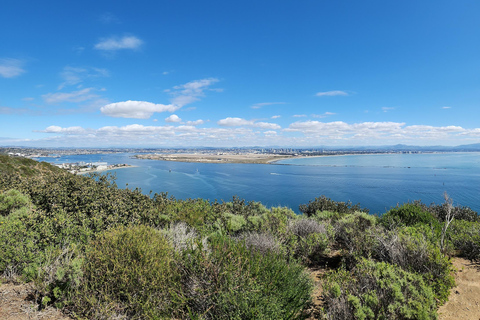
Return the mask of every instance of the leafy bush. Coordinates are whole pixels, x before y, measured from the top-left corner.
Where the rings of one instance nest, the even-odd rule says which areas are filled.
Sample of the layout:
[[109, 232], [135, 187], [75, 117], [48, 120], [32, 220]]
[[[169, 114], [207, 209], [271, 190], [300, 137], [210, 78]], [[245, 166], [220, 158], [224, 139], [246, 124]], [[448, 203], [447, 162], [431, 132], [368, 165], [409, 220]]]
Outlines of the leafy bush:
[[222, 236], [218, 236], [211, 239], [208, 250], [203, 250], [201, 242], [194, 250], [184, 252], [181, 269], [184, 298], [187, 305], [185, 314], [192, 318], [215, 319], [293, 319], [302, 318], [304, 309], [308, 306], [311, 296], [313, 284], [309, 276], [301, 265], [294, 262], [289, 263], [281, 256], [272, 251], [262, 253], [257, 250], [249, 250], [242, 241], [238, 241]]
[[372, 256], [378, 260], [387, 262], [398, 266], [407, 271], [418, 273], [424, 278], [425, 282], [431, 286], [439, 303], [442, 304], [448, 299], [449, 291], [455, 284], [452, 274], [452, 267], [448, 257], [442, 254], [437, 243], [429, 240], [427, 234], [431, 232], [428, 227], [420, 225], [413, 227], [406, 227], [384, 233], [380, 231], [375, 232], [376, 243], [372, 248]]
[[455, 249], [460, 250], [460, 254], [465, 257], [471, 260], [480, 261], [480, 222], [472, 222], [463, 220], [454, 220], [451, 225], [450, 234], [450, 238], [453, 245]]
[[325, 317], [327, 319], [437, 319], [436, 304], [433, 292], [420, 275], [403, 270], [397, 266], [382, 262], [378, 262], [362, 259], [358, 265], [350, 272], [340, 269], [327, 275], [324, 281]]
[[352, 205], [351, 201], [345, 202], [336, 202], [322, 195], [314, 200], [309, 201], [309, 203], [305, 205], [304, 203], [299, 206], [299, 211], [308, 216], [314, 215], [318, 212], [325, 211], [329, 211], [341, 213], [353, 213], [357, 211], [360, 211], [368, 213], [368, 209], [361, 209], [360, 204]]
[[0, 215], [6, 216], [12, 212], [19, 209], [23, 207], [31, 207], [32, 205], [31, 201], [28, 196], [24, 195], [19, 190], [12, 189], [0, 194]]
[[152, 227], [138, 226], [128, 229], [122, 227], [106, 232], [87, 246], [83, 268], [84, 277], [82, 286], [77, 289], [75, 307], [77, 311], [91, 319], [101, 319], [119, 316], [125, 316], [131, 319], [145, 319], [169, 317], [175, 313], [177, 305], [180, 285], [175, 262], [175, 252], [163, 235]]
[[423, 224], [428, 225], [440, 231], [441, 227], [439, 222], [433, 214], [425, 210], [420, 206], [416, 204], [412, 203], [406, 203], [399, 207], [393, 208], [383, 215], [380, 220], [381, 224], [385, 226], [388, 229], [393, 229], [398, 226], [412, 226], [418, 224]]
[[373, 244], [374, 238], [370, 229], [376, 225], [377, 221], [376, 217], [363, 212], [354, 212], [356, 213], [346, 215], [334, 223], [335, 235], [335, 247], [341, 249], [345, 250], [351, 259], [354, 256], [368, 256]]
[[36, 300], [44, 306], [48, 304], [53, 303], [56, 307], [60, 308], [71, 303], [71, 295], [81, 284], [83, 274], [81, 269], [83, 261], [82, 257], [78, 255], [78, 249], [73, 245], [67, 245], [62, 248], [50, 248], [46, 251], [44, 259], [40, 261], [39, 265], [36, 269], [36, 274], [32, 275], [36, 291]]
[[[463, 220], [472, 222], [480, 220], [478, 213], [468, 207], [464, 206], [455, 206], [450, 209], [452, 209], [452, 213], [455, 217], [455, 219], [459, 220]], [[441, 222], [445, 221], [445, 217], [447, 213], [448, 208], [447, 203], [445, 203], [438, 205], [433, 203], [428, 206], [419, 201], [414, 201], [414, 204], [421, 207], [424, 210], [429, 212], [437, 218]]]
[[319, 260], [325, 252], [328, 247], [330, 240], [330, 236], [325, 225], [312, 219], [301, 218], [296, 220], [291, 220], [288, 226], [288, 236], [286, 240], [286, 247], [291, 250], [294, 257], [307, 264], [312, 263]]

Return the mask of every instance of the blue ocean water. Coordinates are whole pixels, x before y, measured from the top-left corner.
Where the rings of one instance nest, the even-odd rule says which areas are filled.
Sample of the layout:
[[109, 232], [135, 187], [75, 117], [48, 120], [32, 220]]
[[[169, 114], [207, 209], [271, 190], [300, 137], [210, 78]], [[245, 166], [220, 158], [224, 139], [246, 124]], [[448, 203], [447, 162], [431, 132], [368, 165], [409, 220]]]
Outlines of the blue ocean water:
[[469, 206], [476, 211], [480, 211], [480, 153], [397, 154], [356, 155], [299, 158], [280, 161], [274, 164], [206, 164], [134, 159], [130, 153], [114, 154], [63, 156], [59, 158], [42, 158], [38, 160], [55, 163], [84, 161], [90, 162], [126, 163], [137, 167], [114, 170], [118, 187], [141, 188], [144, 194], [165, 192], [179, 199], [198, 198], [229, 201], [235, 195], [248, 201], [252, 200], [261, 202], [268, 207], [277, 206], [288, 206], [298, 213], [298, 206], [323, 195], [337, 201], [351, 201], [369, 209], [371, 213], [384, 213], [390, 208], [409, 201], [420, 200], [427, 204], [443, 202], [443, 192], [447, 192], [453, 200], [455, 205]]

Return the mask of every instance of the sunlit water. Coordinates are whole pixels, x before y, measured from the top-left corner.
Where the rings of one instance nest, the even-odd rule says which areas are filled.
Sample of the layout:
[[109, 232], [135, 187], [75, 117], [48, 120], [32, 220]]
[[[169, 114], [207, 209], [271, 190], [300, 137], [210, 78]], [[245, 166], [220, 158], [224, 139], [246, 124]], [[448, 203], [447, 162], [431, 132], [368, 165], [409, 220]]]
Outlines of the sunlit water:
[[298, 212], [298, 206], [323, 194], [336, 201], [350, 201], [370, 209], [370, 213], [383, 213], [395, 205], [415, 200], [421, 200], [426, 204], [442, 202], [444, 190], [448, 193], [456, 205], [468, 206], [480, 212], [480, 153], [448, 153], [444, 154], [393, 154], [336, 156], [301, 158], [280, 161], [275, 164], [207, 164], [133, 159], [131, 154], [115, 154], [64, 156], [60, 158], [41, 158], [40, 160], [56, 163], [84, 161], [89, 162], [104, 161], [110, 164], [127, 163], [137, 167], [112, 170], [116, 175], [118, 187], [141, 188], [144, 194], [165, 192], [179, 199], [194, 198], [215, 199], [229, 201], [234, 195], [247, 200], [259, 201], [268, 207], [275, 206], [287, 206]]

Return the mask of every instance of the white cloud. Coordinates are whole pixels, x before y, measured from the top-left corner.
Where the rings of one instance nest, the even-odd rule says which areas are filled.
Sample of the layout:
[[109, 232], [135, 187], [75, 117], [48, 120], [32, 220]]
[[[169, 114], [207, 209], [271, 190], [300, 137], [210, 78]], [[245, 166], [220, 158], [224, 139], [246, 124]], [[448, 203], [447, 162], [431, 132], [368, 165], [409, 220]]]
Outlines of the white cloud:
[[68, 135], [75, 134], [81, 134], [86, 132], [88, 130], [86, 130], [79, 126], [75, 126], [64, 128], [57, 126], [52, 125], [52, 126], [47, 127], [45, 130], [39, 131], [37, 132], [50, 133], [60, 133]]
[[98, 50], [110, 51], [114, 51], [124, 49], [137, 49], [143, 44], [142, 40], [134, 36], [125, 36], [120, 38], [118, 37], [114, 37], [103, 39], [93, 47]]
[[232, 117], [228, 117], [220, 120], [216, 123], [221, 126], [232, 127], [237, 126], [245, 126], [258, 128], [267, 129], [278, 129], [282, 128], [277, 124], [264, 122], [256, 122], [253, 120], [247, 120], [242, 118]]
[[277, 119], [281, 117], [281, 115], [275, 115], [270, 118], [272, 119]]
[[262, 107], [272, 105], [278, 105], [285, 104], [285, 102], [267, 102], [263, 103], [258, 103], [251, 106], [252, 109], [260, 109]]
[[218, 125], [223, 126], [229, 126], [227, 127], [234, 126], [249, 126], [253, 124], [253, 121], [246, 120], [242, 118], [234, 117], [227, 117], [227, 118], [219, 120], [217, 123]]
[[260, 122], [255, 122], [253, 125], [253, 127], [264, 129], [281, 129], [281, 125], [280, 127], [279, 125], [274, 123]]
[[316, 93], [316, 96], [347, 96], [348, 94], [347, 92], [338, 90], [336, 90], [332, 91], [320, 92]]
[[170, 115], [169, 117], [165, 118], [165, 121], [169, 123], [178, 123], [182, 121], [181, 118], [180, 118], [175, 114]]
[[185, 84], [173, 87], [174, 90], [167, 90], [173, 97], [171, 100], [172, 104], [182, 107], [193, 102], [197, 101], [200, 97], [204, 97], [204, 90], [214, 90], [207, 88], [220, 80], [213, 78], [207, 78], [205, 79], [197, 80], [189, 82]]
[[451, 107], [449, 106], [446, 106], [442, 107], [442, 109], [451, 109]]
[[204, 124], [204, 120], [198, 119], [200, 120], [191, 121], [187, 121], [186, 124], [190, 126], [195, 126], [199, 125]]
[[73, 102], [77, 103], [98, 98], [98, 95], [92, 93], [93, 88], [87, 88], [80, 90], [67, 93], [49, 93], [41, 96], [46, 103], [53, 104], [65, 102]]
[[266, 131], [265, 130], [264, 135], [269, 136], [276, 136], [277, 134], [277, 132], [272, 130], [268, 131]]
[[128, 101], [113, 103], [104, 106], [100, 108], [101, 112], [107, 116], [127, 118], [146, 119], [150, 118], [154, 113], [167, 112], [172, 112], [176, 111], [180, 107], [172, 105], [155, 104], [150, 102], [142, 101], [134, 101], [128, 100]]
[[0, 59], [0, 76], [4, 77], [5, 78], [14, 78], [26, 72], [23, 68], [23, 63], [21, 60], [8, 58], [6, 59]]
[[229, 118], [230, 124], [245, 123], [249, 125], [200, 128], [190, 124], [176, 126], [172, 125], [158, 126], [146, 126], [138, 124], [132, 124], [120, 127], [114, 126], [107, 126], [96, 129], [86, 129], [79, 127], [62, 127], [53, 125], [39, 132], [48, 133], [55, 136], [48, 138], [50, 143], [77, 145], [109, 146], [113, 145], [124, 146], [164, 146], [168, 145], [203, 146], [279, 145], [294, 145], [303, 146], [323, 144], [348, 145], [378, 145], [414, 142], [420, 146], [420, 142], [435, 144], [448, 141], [453, 142], [477, 141], [480, 134], [480, 128], [468, 129], [456, 126], [450, 126], [438, 127], [422, 125], [416, 125], [408, 126], [404, 123], [390, 122], [366, 122], [349, 124], [341, 121], [330, 122], [308, 121], [301, 121], [293, 123], [287, 128], [282, 130], [270, 129], [260, 131], [256, 124], [262, 127], [263, 123], [237, 118]]
[[293, 115], [293, 117], [298, 118], [303, 117], [307, 117], [307, 115], [303, 114], [295, 114], [297, 115]]

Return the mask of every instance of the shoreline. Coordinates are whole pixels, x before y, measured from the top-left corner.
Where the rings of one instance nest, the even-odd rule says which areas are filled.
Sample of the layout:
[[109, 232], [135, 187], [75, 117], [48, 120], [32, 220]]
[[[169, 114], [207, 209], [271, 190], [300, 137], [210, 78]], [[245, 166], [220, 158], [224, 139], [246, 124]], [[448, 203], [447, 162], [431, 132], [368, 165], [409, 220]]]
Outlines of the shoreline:
[[122, 166], [109, 168], [103, 169], [97, 169], [86, 171], [81, 171], [74, 173], [77, 175], [82, 175], [92, 173], [98, 173], [102, 172], [115, 170], [120, 169], [134, 168], [139, 166], [129, 165], [125, 165], [127, 166]]
[[283, 160], [309, 158], [330, 157], [350, 156], [359, 155], [361, 156], [366, 155], [380, 155], [397, 154], [392, 152], [378, 153], [373, 152], [371, 153], [351, 153], [335, 154], [313, 155], [287, 155], [265, 154], [197, 154], [187, 153], [179, 154], [181, 153], [149, 154], [137, 154], [133, 156], [136, 159], [180, 162], [193, 163], [214, 163], [218, 164], [225, 163], [250, 164], [261, 164], [284, 165], [292, 165], [290, 164], [279, 164], [278, 162]]
[[301, 157], [295, 156], [264, 154], [143, 154], [141, 155], [135, 155], [134, 158], [139, 159], [167, 161], [195, 163], [213, 163], [217, 164], [226, 163], [249, 164], [271, 164], [277, 161]]

